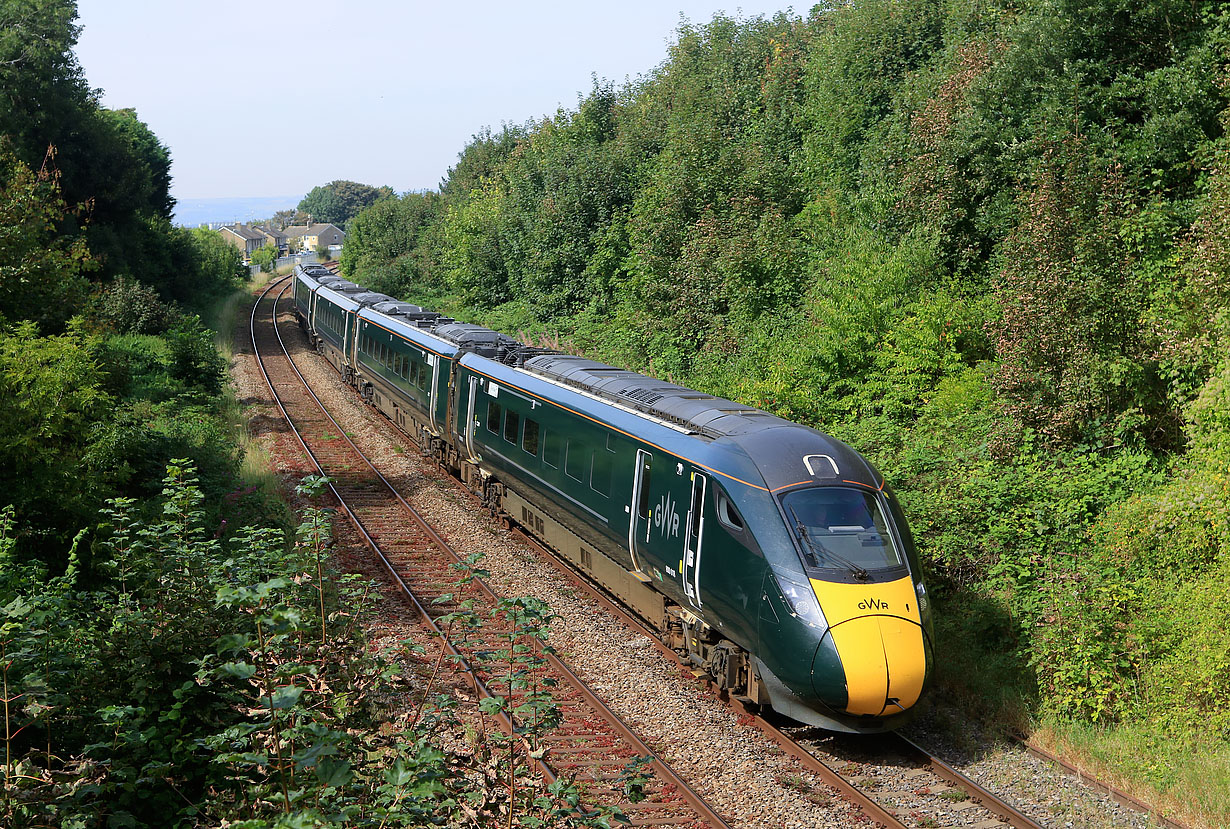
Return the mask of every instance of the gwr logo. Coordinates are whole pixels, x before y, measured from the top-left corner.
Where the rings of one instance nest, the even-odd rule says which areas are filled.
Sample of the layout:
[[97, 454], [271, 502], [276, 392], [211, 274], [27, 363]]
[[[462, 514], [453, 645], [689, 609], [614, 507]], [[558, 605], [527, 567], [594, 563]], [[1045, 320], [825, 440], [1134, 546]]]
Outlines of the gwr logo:
[[680, 518], [675, 503], [668, 493], [661, 498], [659, 504], [655, 507], [653, 517], [654, 526], [658, 528], [664, 538], [677, 537], [679, 533]]
[[889, 610], [889, 603], [875, 598], [870, 599], [865, 599], [858, 604], [858, 608], [864, 610]]

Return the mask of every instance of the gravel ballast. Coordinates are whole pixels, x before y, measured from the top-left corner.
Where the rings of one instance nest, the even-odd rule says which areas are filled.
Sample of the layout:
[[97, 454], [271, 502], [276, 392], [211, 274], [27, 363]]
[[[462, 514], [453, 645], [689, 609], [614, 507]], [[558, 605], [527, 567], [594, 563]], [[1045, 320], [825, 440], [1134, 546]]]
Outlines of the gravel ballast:
[[[662, 656], [642, 634], [630, 630], [489, 518], [461, 484], [421, 457], [416, 446], [375, 410], [363, 404], [326, 361], [312, 353], [298, 328], [284, 323], [283, 334], [301, 372], [349, 436], [460, 554], [481, 553], [493, 588], [506, 596], [531, 595], [547, 603], [560, 618], [554, 624], [551, 642], [562, 658], [668, 761], [690, 780], [694, 788], [735, 825], [743, 827], [842, 827], [867, 825], [867, 819], [838, 797], [708, 691], [706, 685]], [[1150, 822], [1014, 746], [994, 745], [967, 762], [949, 762], [1047, 827], [1147, 827]], [[251, 408], [249, 421], [290, 485], [311, 469], [293, 435], [278, 424], [280, 417], [253, 358], [246, 334], [239, 332], [232, 370], [239, 398]], [[942, 822], [902, 813], [907, 826], [969, 825], [956, 820]], [[401, 625], [385, 618], [380, 625], [385, 635], [402, 635]], [[821, 757], [839, 767], [846, 759]], [[284, 312], [279, 318], [288, 323], [292, 315]], [[916, 731], [925, 736], [925, 722]]]

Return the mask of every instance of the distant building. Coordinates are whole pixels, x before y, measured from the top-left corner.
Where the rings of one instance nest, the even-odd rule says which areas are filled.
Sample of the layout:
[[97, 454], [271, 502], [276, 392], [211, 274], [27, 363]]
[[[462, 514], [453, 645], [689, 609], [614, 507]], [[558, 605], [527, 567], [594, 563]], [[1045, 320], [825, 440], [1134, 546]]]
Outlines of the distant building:
[[226, 225], [219, 229], [219, 233], [225, 241], [237, 248], [243, 256], [245, 264], [249, 262], [253, 252], [266, 244], [268, 239], [265, 233], [243, 224]]
[[322, 244], [326, 245], [331, 249], [336, 249], [344, 244], [345, 233], [330, 223], [317, 223], [309, 225], [288, 226], [281, 232], [286, 236], [287, 242], [293, 245], [297, 245], [300, 250], [307, 250], [314, 251]]
[[263, 235], [268, 243], [276, 245], [280, 255], [285, 255], [288, 250], [288, 240], [285, 232], [274, 230], [271, 228], [259, 226], [254, 226], [252, 229]]

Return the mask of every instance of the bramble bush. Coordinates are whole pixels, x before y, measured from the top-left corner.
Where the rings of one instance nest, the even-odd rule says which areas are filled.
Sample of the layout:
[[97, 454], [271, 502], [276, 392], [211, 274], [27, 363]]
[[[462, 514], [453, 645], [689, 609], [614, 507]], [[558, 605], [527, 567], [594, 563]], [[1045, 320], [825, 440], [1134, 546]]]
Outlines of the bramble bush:
[[[278, 530], [250, 527], [224, 540], [208, 531], [205, 500], [191, 467], [177, 461], [168, 468], [159, 517], [145, 520], [135, 499], [114, 499], [103, 512], [92, 550], [74, 544], [65, 574], [49, 578], [44, 567], [15, 560], [13, 510], [0, 510], [0, 685], [3, 689], [4, 756], [0, 819], [7, 826], [115, 827], [233, 825], [247, 827], [435, 826], [610, 827], [617, 813], [586, 808], [576, 785], [565, 778], [545, 787], [527, 764], [546, 752], [544, 739], [559, 722], [549, 683], [538, 685], [527, 671], [542, 659], [526, 644], [546, 638], [553, 615], [543, 604], [530, 598], [506, 599], [488, 613], [476, 610], [472, 594], [478, 557], [455, 566], [458, 610], [440, 620], [455, 636], [477, 635], [484, 626], [499, 623], [501, 645], [478, 656], [497, 693], [467, 714], [437, 681], [449, 657], [442, 641], [424, 647], [405, 640], [372, 648], [362, 625], [374, 612], [375, 585], [331, 570], [331, 509], [309, 508], [291, 541]], [[500, 713], [512, 715], [520, 726], [515, 734], [501, 735], [490, 718]], [[318, 496], [327, 480], [312, 476], [299, 489], [307, 498]], [[643, 782], [637, 762], [624, 772], [632, 792]]]

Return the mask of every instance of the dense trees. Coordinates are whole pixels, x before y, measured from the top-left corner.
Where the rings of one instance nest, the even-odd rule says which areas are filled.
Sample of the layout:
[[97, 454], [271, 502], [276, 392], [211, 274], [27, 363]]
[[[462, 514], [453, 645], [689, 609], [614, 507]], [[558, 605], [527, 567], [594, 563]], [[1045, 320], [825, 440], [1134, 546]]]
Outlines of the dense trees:
[[[1230, 660], [1224, 637], [1167, 608], [1162, 596], [1226, 590], [1225, 407], [1227, 259], [1226, 127], [1230, 4], [1159, 0], [1035, 3], [861, 0], [819, 6], [808, 16], [683, 25], [664, 65], [622, 89], [597, 83], [575, 110], [474, 138], [431, 201], [431, 217], [370, 210], [358, 216], [345, 255], [349, 274], [407, 299], [529, 335], [560, 336], [594, 356], [727, 395], [834, 432], [872, 455], [903, 494], [943, 603], [941, 682], [953, 698], [1017, 695], [1035, 713], [1140, 723], [1196, 740], [1169, 711], [1187, 678], [1203, 690], [1187, 703], [1194, 719], [1230, 709], [1209, 661], [1184, 680], [1184, 648], [1200, 646]], [[988, 667], [1014, 682], [977, 683]], [[1173, 623], [1183, 635], [1158, 635]]]
[[346, 180], [336, 180], [324, 185], [315, 187], [302, 199], [297, 208], [300, 213], [308, 214], [313, 222], [332, 223], [343, 228], [349, 220], [365, 208], [369, 207], [381, 199], [395, 196], [394, 190], [386, 186], [377, 187]]
[[151, 493], [170, 457], [191, 457], [199, 464], [209, 493], [224, 491], [237, 468], [233, 450], [214, 421], [222, 371], [209, 333], [183, 303], [204, 307], [246, 275], [235, 251], [212, 234], [171, 228], [170, 152], [131, 109], [100, 109], [71, 52], [77, 36], [73, 3], [39, 0], [32, 2], [0, 2], [0, 307], [0, 334], [3, 438], [0, 442], [0, 506], [13, 505], [15, 551], [62, 569], [70, 541], [108, 495]]

